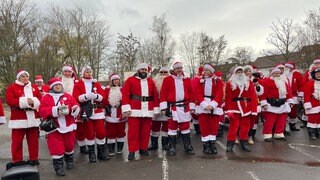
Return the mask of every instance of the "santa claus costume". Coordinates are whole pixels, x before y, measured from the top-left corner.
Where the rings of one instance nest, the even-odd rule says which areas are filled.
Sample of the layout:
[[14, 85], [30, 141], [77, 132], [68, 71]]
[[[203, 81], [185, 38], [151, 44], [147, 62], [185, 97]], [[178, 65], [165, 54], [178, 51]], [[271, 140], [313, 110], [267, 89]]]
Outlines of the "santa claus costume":
[[[201, 67], [198, 67], [198, 71], [196, 75], [191, 79], [191, 82], [192, 90], [195, 90], [195, 87], [199, 80], [203, 78], [203, 66], [199, 66]], [[199, 119], [197, 114], [192, 114], [192, 120], [196, 134], [201, 134], [199, 124]]]
[[239, 136], [241, 148], [246, 152], [250, 152], [248, 145], [248, 133], [250, 129], [250, 115], [257, 115], [257, 97], [254, 85], [251, 81], [249, 81], [243, 72], [243, 67], [239, 66], [233, 69], [233, 73], [229, 80], [226, 84], [225, 95], [225, 109], [230, 121], [229, 129], [227, 137], [227, 147], [226, 152], [232, 152], [235, 141], [237, 137], [237, 133], [239, 132]]
[[112, 74], [109, 78], [110, 82], [110, 87], [106, 88], [105, 91], [106, 96], [105, 100], [106, 112], [106, 127], [105, 127], [107, 142], [108, 147], [110, 156], [113, 156], [115, 151], [115, 145], [117, 142], [117, 152], [118, 154], [122, 153], [122, 151], [124, 144], [126, 134], [125, 129], [127, 118], [122, 118], [121, 106], [122, 94], [120, 84], [120, 76], [116, 74]]
[[139, 150], [140, 156], [149, 156], [148, 147], [150, 135], [151, 125], [151, 120], [153, 116], [159, 114], [159, 101], [157, 89], [152, 79], [148, 77], [148, 65], [145, 63], [139, 63], [136, 68], [137, 73], [130, 77], [126, 80], [122, 89], [122, 111], [124, 116], [128, 118], [128, 147], [129, 151], [128, 160], [134, 160], [135, 156], [135, 151]]
[[184, 76], [182, 68], [183, 66], [181, 62], [177, 62], [173, 64], [173, 73], [169, 76], [164, 79], [163, 82], [160, 93], [160, 108], [163, 113], [167, 112], [167, 116], [170, 116], [169, 121], [168, 127], [169, 143], [169, 155], [172, 156], [176, 155], [176, 149], [177, 131], [178, 127], [181, 132], [184, 145], [185, 152], [188, 154], [193, 155], [194, 151], [191, 143], [190, 132], [191, 110], [194, 114], [195, 108], [195, 100], [191, 85], [191, 79]]
[[[264, 113], [265, 119], [263, 131], [264, 139], [267, 143], [272, 141], [272, 137], [276, 139], [285, 140], [284, 134], [284, 130], [288, 113], [291, 111], [290, 105], [294, 104], [293, 103], [290, 87], [286, 78], [286, 77], [281, 75], [281, 70], [276, 67], [270, 71], [270, 77], [264, 80], [263, 84], [264, 88], [264, 92], [261, 98], [261, 106]], [[274, 129], [274, 134], [272, 133]]]
[[66, 162], [66, 168], [70, 171], [73, 167], [73, 156], [75, 141], [75, 133], [76, 127], [75, 117], [77, 117], [80, 111], [80, 107], [72, 95], [63, 92], [63, 87], [62, 83], [60, 79], [56, 77], [49, 80], [50, 91], [42, 98], [39, 110], [40, 114], [43, 120], [54, 118], [54, 120], [57, 125], [57, 129], [48, 132], [47, 139], [47, 143], [50, 154], [53, 160], [53, 164], [56, 175], [60, 176], [64, 176], [65, 174], [63, 167], [63, 157]]
[[78, 81], [74, 86], [73, 95], [79, 103], [81, 107], [80, 117], [79, 115], [78, 120], [83, 121], [83, 125], [86, 131], [85, 134], [86, 137], [85, 142], [88, 147], [89, 161], [91, 163], [97, 162], [96, 158], [95, 147], [95, 142], [97, 145], [97, 156], [99, 160], [108, 160], [109, 157], [105, 150], [105, 125], [104, 123], [105, 119], [105, 115], [103, 105], [103, 101], [105, 98], [105, 94], [99, 82], [92, 78], [92, 70], [90, 66], [86, 66], [82, 68], [81, 74], [82, 80]]
[[42, 75], [36, 75], [35, 78], [35, 83], [37, 86], [42, 95], [42, 96], [49, 92], [50, 88], [48, 85], [44, 84], [44, 79], [43, 81]]
[[203, 145], [203, 154], [217, 154], [217, 149], [215, 146], [216, 137], [218, 132], [220, 116], [223, 115], [223, 111], [221, 107], [222, 103], [223, 95], [224, 83], [218, 78], [214, 76], [214, 67], [209, 64], [205, 64], [203, 70], [203, 78], [199, 79], [197, 83], [194, 88], [197, 105], [196, 112], [198, 114]]
[[25, 135], [28, 143], [29, 159], [28, 163], [32, 165], [39, 165], [38, 156], [38, 134], [40, 119], [39, 115], [37, 111], [39, 107], [40, 103], [41, 95], [37, 87], [31, 84], [29, 80], [29, 73], [21, 69], [17, 74], [15, 82], [7, 87], [6, 94], [6, 103], [10, 106], [11, 112], [10, 121], [9, 119], [8, 127], [12, 129], [11, 137], [12, 141], [11, 146], [12, 162], [7, 165], [7, 168], [24, 163], [23, 158], [23, 141]]
[[[168, 127], [168, 117], [163, 114], [158, 115], [160, 116], [154, 116], [152, 119], [151, 138], [151, 145], [148, 150], [157, 150], [158, 148], [158, 140], [161, 133], [161, 139], [162, 149], [165, 150], [169, 150], [169, 146]], [[167, 67], [163, 67], [159, 70], [159, 74], [153, 79], [157, 88], [158, 92], [160, 92], [163, 81], [164, 78], [170, 75], [169, 72], [169, 68]]]

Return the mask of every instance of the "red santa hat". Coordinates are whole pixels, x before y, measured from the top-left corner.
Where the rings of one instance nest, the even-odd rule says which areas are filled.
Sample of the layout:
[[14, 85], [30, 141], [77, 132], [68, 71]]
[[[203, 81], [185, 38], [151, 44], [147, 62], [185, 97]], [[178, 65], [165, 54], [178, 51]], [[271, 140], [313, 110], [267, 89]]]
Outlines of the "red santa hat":
[[210, 73], [214, 73], [215, 71], [214, 67], [210, 64], [205, 64], [203, 68], [203, 69], [207, 69], [208, 70], [212, 72]]
[[285, 66], [281, 63], [277, 63], [279, 64], [276, 64], [274, 68], [285, 68]]
[[251, 65], [247, 65], [243, 67], [243, 68], [245, 72], [248, 68], [252, 73], [253, 71], [253, 67]]
[[257, 66], [253, 65], [250, 66], [253, 68], [253, 71], [251, 72], [256, 73], [258, 70]]
[[49, 87], [50, 85], [50, 89], [52, 89], [54, 85], [60, 84], [63, 85], [61, 79], [57, 77], [53, 77], [55, 78], [51, 78], [48, 82]]
[[83, 77], [86, 70], [90, 69], [91, 70], [93, 69], [89, 66], [84, 66], [81, 71], [81, 77]]
[[201, 76], [203, 72], [203, 66], [199, 66], [198, 69], [198, 75]]
[[173, 69], [179, 68], [183, 68], [183, 64], [180, 62], [175, 62], [172, 67], [173, 67]]
[[17, 81], [22, 74], [27, 74], [25, 75], [29, 76], [29, 73], [26, 71], [21, 69], [19, 69], [16, 76]]
[[271, 75], [276, 72], [281, 73], [281, 70], [277, 67], [273, 68], [270, 72], [270, 76]]
[[238, 66], [233, 69], [233, 74], [234, 74], [239, 70], [243, 70], [245, 69], [241, 66]]
[[318, 63], [320, 63], [320, 58], [316, 58], [313, 62], [313, 64]]
[[161, 67], [159, 71], [159, 72], [163, 72], [164, 71], [169, 72], [169, 68], [167, 67]]
[[286, 67], [293, 68], [291, 69], [296, 69], [296, 66], [294, 62], [290, 61], [286, 63], [285, 66]]
[[35, 82], [43, 82], [43, 79], [41, 75], [36, 75], [35, 78]]
[[120, 76], [116, 74], [113, 74], [109, 76], [110, 81], [114, 80], [115, 79], [120, 79]]
[[73, 67], [72, 66], [67, 64], [68, 65], [64, 65], [62, 69], [62, 71], [70, 71], [74, 72]]
[[145, 63], [141, 63], [137, 65], [136, 70], [137, 71], [139, 71], [141, 69], [147, 69], [149, 73], [149, 67], [151, 70], [150, 66], [147, 66], [149, 65]]
[[218, 71], [214, 73], [216, 77], [217, 76], [219, 78], [221, 78], [223, 74], [221, 71]]

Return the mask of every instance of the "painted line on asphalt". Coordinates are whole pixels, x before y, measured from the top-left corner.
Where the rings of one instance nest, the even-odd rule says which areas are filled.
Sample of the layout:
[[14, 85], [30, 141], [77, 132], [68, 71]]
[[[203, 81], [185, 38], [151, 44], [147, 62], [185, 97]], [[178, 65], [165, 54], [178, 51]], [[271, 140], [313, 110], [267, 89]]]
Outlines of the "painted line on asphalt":
[[226, 146], [219, 141], [216, 141], [216, 142], [222, 149], [226, 150]]
[[[288, 144], [290, 148], [291, 148], [298, 151], [312, 159], [317, 161], [320, 162], [320, 159], [315, 157], [310, 154], [309, 154], [302, 149], [301, 147], [307, 147], [316, 148], [320, 148], [320, 146], [314, 145], [299, 144], [297, 143], [291, 143], [289, 144]], [[299, 147], [296, 146], [301, 146]]]
[[247, 171], [248, 174], [255, 180], [260, 180], [260, 179], [256, 174], [254, 171]]
[[168, 161], [166, 157], [167, 152], [165, 151], [163, 151], [163, 155], [162, 166], [162, 180], [169, 180], [169, 177], [168, 173], [169, 169]]

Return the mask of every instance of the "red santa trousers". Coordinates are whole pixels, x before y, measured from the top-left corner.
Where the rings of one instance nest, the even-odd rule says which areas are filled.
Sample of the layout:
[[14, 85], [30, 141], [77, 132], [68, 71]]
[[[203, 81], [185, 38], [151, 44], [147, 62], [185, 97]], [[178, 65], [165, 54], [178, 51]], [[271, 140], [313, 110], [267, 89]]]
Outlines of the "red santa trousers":
[[228, 141], [235, 141], [238, 133], [239, 131], [239, 139], [242, 140], [247, 140], [248, 138], [248, 133], [250, 129], [250, 116], [241, 117], [241, 115], [239, 114], [234, 113], [232, 118], [230, 118], [230, 123], [227, 138]]
[[250, 129], [258, 129], [256, 128], [258, 127], [254, 126], [258, 124], [259, 116], [260, 115], [254, 116], [255, 115], [250, 115]]
[[212, 136], [216, 136], [218, 131], [219, 126], [220, 116], [216, 115], [206, 114], [199, 114], [198, 117], [199, 115], [200, 132], [201, 130], [202, 141], [209, 141], [210, 139], [206, 137]]
[[291, 112], [288, 114], [289, 118], [295, 119], [296, 117], [297, 119], [297, 104], [294, 104], [291, 109]]
[[109, 139], [113, 139], [122, 138], [126, 136], [125, 130], [126, 122], [113, 123], [107, 122], [106, 123], [105, 131], [106, 133], [106, 138]]
[[23, 141], [25, 135], [26, 137], [26, 138], [28, 146], [29, 156], [29, 160], [38, 160], [38, 152], [39, 148], [38, 139], [38, 134], [39, 128], [37, 127], [32, 127], [32, 128], [12, 129], [11, 137], [12, 141], [11, 146], [12, 162], [15, 163], [23, 160]]
[[167, 133], [168, 131], [168, 121], [152, 121], [152, 136], [157, 137], [159, 137], [160, 131], [160, 130]]
[[65, 154], [72, 154], [74, 150], [75, 142], [75, 131], [73, 131], [65, 133], [60, 133], [59, 131], [55, 131], [53, 132], [48, 134], [47, 139], [47, 143], [50, 155], [57, 158], [61, 157]]
[[[174, 119], [169, 119], [168, 122], [168, 129], [169, 135], [170, 135], [177, 135], [177, 131], [178, 127], [179, 129], [183, 135], [184, 134], [190, 133], [190, 122], [188, 121], [189, 122], [185, 122], [177, 123], [179, 122], [172, 120]], [[172, 133], [170, 134], [170, 130]]]
[[87, 145], [93, 145], [95, 142], [100, 145], [105, 144], [105, 136], [106, 138], [105, 129], [105, 121], [104, 119], [94, 120], [89, 119], [88, 123], [87, 121], [86, 133]]
[[129, 152], [134, 152], [138, 150], [147, 150], [148, 148], [149, 140], [150, 136], [151, 124], [151, 118], [131, 117], [129, 117], [128, 120], [128, 137], [127, 135], [128, 140], [128, 144]]
[[274, 134], [280, 134], [284, 132], [285, 127], [286, 123], [286, 119], [288, 115], [287, 113], [277, 114], [269, 112], [265, 112], [264, 116], [265, 118], [263, 132], [263, 134], [272, 134], [274, 128]]
[[77, 122], [76, 137], [76, 138], [78, 142], [79, 146], [83, 146], [87, 144], [85, 144], [86, 133], [86, 129], [87, 123], [89, 121], [84, 121], [82, 122]]
[[320, 128], [320, 113], [315, 113], [317, 114], [309, 114], [308, 117], [308, 122], [307, 127], [314, 128]]

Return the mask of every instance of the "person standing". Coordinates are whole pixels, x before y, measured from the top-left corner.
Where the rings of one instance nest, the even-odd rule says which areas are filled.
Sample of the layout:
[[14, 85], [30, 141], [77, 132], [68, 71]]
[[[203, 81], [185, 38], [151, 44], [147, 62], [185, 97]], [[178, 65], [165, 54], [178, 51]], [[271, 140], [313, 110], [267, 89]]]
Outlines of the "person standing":
[[[198, 72], [197, 73], [191, 80], [191, 85], [193, 90], [195, 90], [195, 87], [199, 80], [202, 79], [203, 79], [203, 66], [199, 66], [198, 68]], [[197, 114], [195, 113], [193, 114], [192, 115], [192, 121], [196, 134], [201, 134], [199, 124], [199, 118]]]
[[63, 93], [63, 86], [60, 78], [55, 77], [48, 81], [50, 90], [46, 95], [42, 98], [39, 110], [41, 117], [45, 120], [50, 118], [54, 118], [54, 121], [57, 125], [57, 129], [48, 132], [47, 139], [47, 143], [50, 154], [53, 160], [53, 166], [57, 176], [64, 176], [65, 174], [63, 166], [63, 158], [66, 162], [66, 168], [69, 170], [73, 169], [73, 157], [75, 141], [75, 131], [77, 127], [75, 122], [75, 118], [80, 113], [80, 108], [73, 96], [68, 93]]
[[43, 97], [46, 93], [48, 93], [50, 89], [48, 85], [44, 84], [44, 81], [41, 75], [36, 75], [35, 78], [35, 83]]
[[26, 135], [28, 146], [29, 156], [29, 160], [26, 162], [31, 165], [39, 165], [38, 156], [39, 145], [38, 144], [38, 133], [39, 129], [40, 117], [37, 111], [40, 105], [40, 101], [42, 96], [37, 87], [31, 84], [29, 80], [29, 74], [26, 70], [21, 70], [17, 73], [15, 82], [7, 87], [6, 92], [6, 103], [10, 106], [11, 112], [10, 121], [9, 119], [8, 127], [12, 129], [11, 138], [11, 146], [12, 162], [7, 164], [7, 169], [17, 165], [26, 164], [23, 160], [23, 140]]

